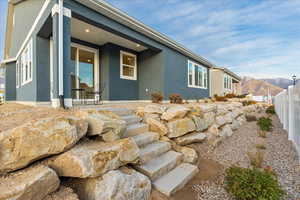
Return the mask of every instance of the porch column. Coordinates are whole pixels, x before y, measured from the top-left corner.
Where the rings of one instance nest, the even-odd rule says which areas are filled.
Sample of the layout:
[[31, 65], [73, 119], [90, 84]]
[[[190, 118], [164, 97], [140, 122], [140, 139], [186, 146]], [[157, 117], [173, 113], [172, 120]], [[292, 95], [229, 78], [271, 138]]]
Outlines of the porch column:
[[[62, 84], [64, 100], [65, 102], [65, 106], [70, 107], [72, 106], [71, 91], [71, 73], [75, 70], [71, 69], [71, 63], [70, 65], [71, 59], [70, 51], [71, 45], [71, 10], [64, 7], [63, 26], [63, 48], [61, 49], [59, 47], [59, 14], [58, 3], [52, 8], [53, 31], [53, 60], [52, 58], [53, 64], [53, 103], [54, 108], [59, 106], [59, 88]], [[63, 80], [61, 83], [59, 80], [60, 75], [59, 72], [59, 55], [61, 50], [63, 52]]]

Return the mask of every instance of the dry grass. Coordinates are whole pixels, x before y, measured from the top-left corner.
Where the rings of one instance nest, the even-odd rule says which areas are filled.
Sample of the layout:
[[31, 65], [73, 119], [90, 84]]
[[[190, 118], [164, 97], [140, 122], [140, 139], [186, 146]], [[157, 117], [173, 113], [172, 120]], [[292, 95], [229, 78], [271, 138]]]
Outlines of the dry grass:
[[258, 133], [259, 137], [264, 138], [268, 137], [267, 136], [267, 132], [265, 131], [259, 130]]
[[256, 144], [256, 148], [258, 149], [265, 150], [266, 148], [264, 144]]
[[257, 151], [255, 152], [248, 152], [247, 154], [250, 161], [250, 163], [253, 167], [257, 168], [261, 168], [264, 160], [264, 153], [261, 151]]

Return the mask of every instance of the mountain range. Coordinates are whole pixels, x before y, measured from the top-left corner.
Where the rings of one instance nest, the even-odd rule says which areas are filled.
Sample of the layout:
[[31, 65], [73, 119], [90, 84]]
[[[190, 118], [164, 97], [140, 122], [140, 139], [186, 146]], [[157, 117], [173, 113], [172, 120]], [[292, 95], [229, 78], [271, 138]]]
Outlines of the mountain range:
[[[279, 87], [283, 85], [287, 87], [288, 85], [287, 86], [282, 83], [284, 82], [277, 81], [274, 79], [267, 79], [267, 81], [264, 79], [256, 79], [249, 77], [243, 77], [242, 82], [241, 80], [242, 92], [244, 94], [251, 94], [255, 96], [267, 96], [269, 91], [272, 96], [274, 96], [280, 92], [285, 88], [281, 87]], [[278, 83], [276, 85], [269, 82], [271, 82]]]

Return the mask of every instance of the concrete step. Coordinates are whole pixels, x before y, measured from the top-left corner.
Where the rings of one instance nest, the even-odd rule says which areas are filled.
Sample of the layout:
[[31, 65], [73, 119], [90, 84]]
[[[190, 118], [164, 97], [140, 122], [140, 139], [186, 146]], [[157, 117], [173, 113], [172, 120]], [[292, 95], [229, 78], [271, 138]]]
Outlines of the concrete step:
[[135, 124], [134, 124], [127, 126], [127, 129], [124, 135], [125, 139], [127, 137], [131, 137], [147, 132], [149, 128], [148, 129], [148, 124], [141, 123], [137, 123]]
[[94, 108], [97, 110], [101, 110], [110, 111], [120, 116], [133, 115], [134, 113], [134, 111], [130, 109], [124, 108], [113, 108], [108, 107], [104, 108]]
[[132, 137], [135, 141], [138, 146], [140, 147], [144, 147], [144, 146], [159, 140], [159, 136], [160, 137], [158, 133], [152, 132], [147, 132], [140, 134], [133, 137]]
[[140, 165], [136, 165], [135, 168], [139, 171], [146, 175], [152, 180], [154, 180], [170, 171], [179, 164], [182, 160], [183, 155], [182, 154], [171, 150], [165, 153], [160, 156], [155, 158], [144, 164]]
[[134, 123], [139, 123], [141, 120], [141, 118], [140, 118], [135, 115], [126, 115], [121, 117], [125, 122], [126, 120], [127, 125], [136, 124]]
[[170, 150], [171, 148], [171, 144], [168, 142], [158, 141], [153, 143], [152, 143], [148, 145], [143, 148], [140, 149], [140, 164], [143, 164], [148, 162], [153, 159]]
[[182, 163], [174, 169], [168, 173], [161, 177], [155, 180], [153, 183], [154, 188], [161, 192], [162, 193], [168, 196], [170, 196], [176, 192], [181, 189], [197, 174], [199, 170], [197, 166], [186, 163]]

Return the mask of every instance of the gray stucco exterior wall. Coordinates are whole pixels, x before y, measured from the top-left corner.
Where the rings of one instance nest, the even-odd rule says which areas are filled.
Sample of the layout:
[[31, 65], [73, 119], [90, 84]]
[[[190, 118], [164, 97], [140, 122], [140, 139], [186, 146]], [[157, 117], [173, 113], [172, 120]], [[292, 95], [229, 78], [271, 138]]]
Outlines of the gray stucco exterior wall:
[[5, 77], [5, 95], [6, 101], [15, 101], [16, 99], [16, 62], [12, 62], [14, 63], [10, 63], [6, 64]]
[[50, 52], [50, 41], [47, 39], [41, 37], [37, 37], [36, 42], [37, 40], [36, 48], [38, 53], [36, 58], [37, 60], [37, 101], [41, 102], [50, 100], [50, 56], [49, 58]]
[[[189, 58], [185, 56], [170, 49], [164, 49], [165, 60], [164, 87], [164, 91], [165, 99], [168, 99], [169, 95], [173, 93], [177, 93], [182, 95], [181, 96], [185, 99], [198, 99], [206, 97], [209, 97], [209, 85], [207, 89], [194, 88], [188, 87], [188, 62]], [[208, 75], [208, 84], [209, 82], [209, 73]]]
[[138, 59], [138, 67], [139, 89], [139, 98], [137, 99], [144, 100], [150, 100], [151, 98], [151, 93], [156, 92], [164, 92], [164, 56], [163, 52], [156, 52], [149, 50], [147, 50], [140, 53], [139, 52]]
[[126, 51], [137, 55], [138, 56], [136, 52], [121, 47], [113, 44], [105, 44], [101, 49], [101, 59], [103, 59], [100, 66], [101, 82], [106, 85], [105, 89], [109, 93], [106, 93], [108, 100], [138, 100], [138, 84], [139, 78], [136, 80], [128, 80], [120, 78], [120, 51]]

